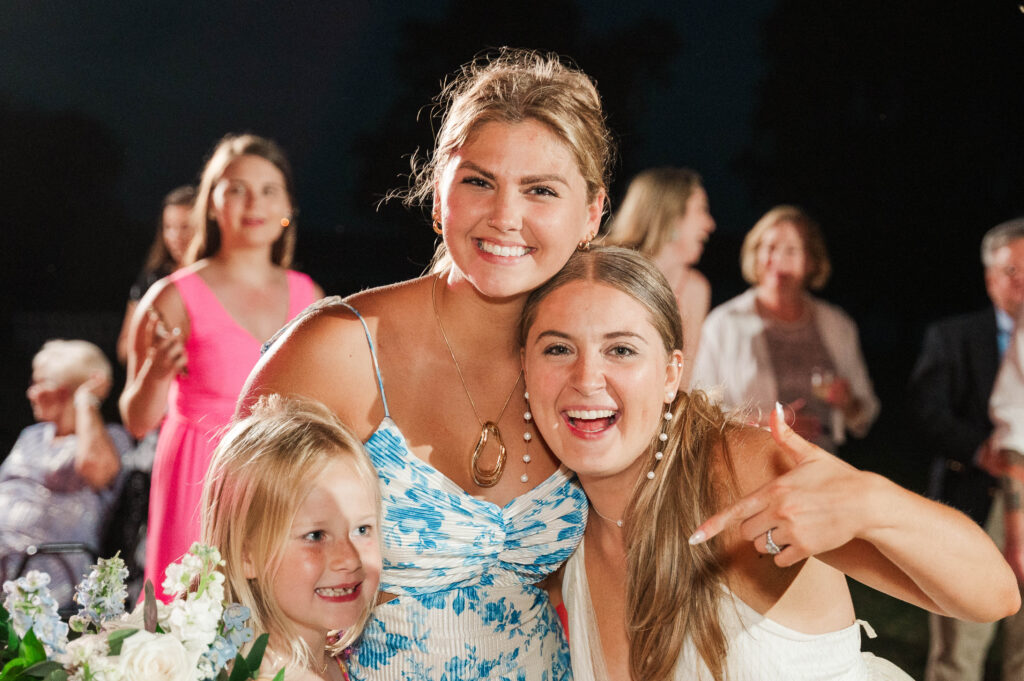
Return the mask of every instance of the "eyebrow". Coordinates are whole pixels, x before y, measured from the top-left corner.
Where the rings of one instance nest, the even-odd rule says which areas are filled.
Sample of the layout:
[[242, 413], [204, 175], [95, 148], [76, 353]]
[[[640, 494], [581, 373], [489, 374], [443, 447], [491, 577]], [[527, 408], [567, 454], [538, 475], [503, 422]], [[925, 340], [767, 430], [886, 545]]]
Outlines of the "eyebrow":
[[[527, 185], [546, 182], [557, 182], [566, 185], [570, 183], [562, 176], [556, 173], [550, 173], [544, 174], [524, 176], [518, 180], [520, 185]], [[472, 170], [490, 180], [496, 179], [495, 174], [485, 169], [471, 161], [465, 161], [460, 164], [460, 168]]]
[[[602, 340], [610, 340], [622, 338], [628, 338], [636, 340], [646, 344], [646, 339], [640, 334], [629, 331], [622, 330], [620, 331], [614, 331], [607, 333], [602, 336]], [[567, 333], [555, 330], [546, 330], [538, 334], [537, 340], [550, 337], [568, 340], [571, 340], [571, 336]]]

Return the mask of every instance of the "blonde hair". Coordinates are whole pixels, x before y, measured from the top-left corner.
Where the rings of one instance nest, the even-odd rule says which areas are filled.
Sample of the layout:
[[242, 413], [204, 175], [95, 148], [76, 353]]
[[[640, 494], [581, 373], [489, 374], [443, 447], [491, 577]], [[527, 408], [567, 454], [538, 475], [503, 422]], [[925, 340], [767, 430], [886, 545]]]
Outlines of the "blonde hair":
[[[644, 455], [657, 475], [652, 481], [641, 475], [634, 489], [624, 517], [627, 554], [627, 631], [630, 641], [630, 669], [633, 678], [657, 681], [670, 679], [686, 638], [691, 637], [700, 655], [716, 680], [722, 679], [727, 643], [718, 618], [723, 568], [719, 560], [720, 543], [717, 537], [702, 545], [689, 546], [687, 539], [703, 520], [717, 509], [717, 495], [713, 474], [716, 448], [726, 449], [726, 434], [737, 427], [702, 392], [680, 393], [671, 406], [673, 417], [666, 426], [667, 442], [660, 443], [655, 432]], [[682, 348], [682, 325], [674, 295], [663, 275], [647, 258], [631, 250], [615, 247], [593, 247], [589, 252], [575, 252], [563, 269], [528, 297], [521, 318], [518, 337], [522, 348], [542, 300], [560, 287], [577, 280], [598, 282], [625, 293], [644, 306], [668, 353]], [[660, 463], [654, 458], [657, 450], [665, 451]]]
[[261, 157], [274, 165], [283, 175], [286, 190], [292, 209], [289, 225], [283, 229], [279, 238], [272, 244], [271, 259], [273, 263], [285, 268], [291, 264], [296, 240], [296, 221], [294, 216], [297, 212], [294, 182], [291, 167], [283, 151], [274, 141], [252, 134], [228, 134], [218, 142], [204, 167], [196, 194], [190, 218], [194, 231], [194, 235], [181, 265], [191, 264], [203, 258], [215, 255], [221, 247], [221, 238], [218, 224], [210, 215], [213, 189], [229, 165], [240, 156], [248, 155]]
[[804, 286], [812, 290], [818, 290], [824, 287], [831, 274], [831, 264], [820, 227], [805, 211], [793, 205], [781, 205], [773, 208], [758, 220], [745, 237], [741, 249], [741, 271], [744, 279], [752, 285], [758, 285], [759, 275], [757, 268], [757, 251], [767, 231], [783, 223], [792, 224], [802, 239], [807, 265]]
[[[462, 67], [456, 76], [442, 88], [431, 114], [440, 120], [433, 152], [428, 158], [413, 156], [411, 188], [397, 193], [407, 205], [428, 205], [433, 199], [435, 185], [451, 158], [472, 136], [482, 124], [490, 122], [518, 123], [534, 120], [546, 125], [565, 145], [573, 156], [587, 187], [587, 200], [592, 201], [610, 185], [610, 171], [615, 153], [611, 134], [606, 124], [600, 96], [593, 81], [575, 66], [563, 62], [556, 54], [504, 47], [493, 53], [480, 55]], [[442, 243], [433, 257], [431, 271], [441, 271], [447, 264], [446, 249]]]
[[33, 358], [32, 365], [34, 371], [41, 370], [48, 374], [47, 378], [55, 382], [61, 387], [73, 389], [78, 387], [94, 374], [99, 374], [109, 381], [112, 376], [111, 364], [100, 348], [93, 343], [83, 340], [73, 340], [53, 339], [46, 342]]
[[[257, 634], [264, 632], [290, 645], [288, 667], [310, 667], [323, 651], [310, 651], [274, 598], [270, 585], [276, 577], [289, 529], [304, 495], [298, 493], [333, 460], [343, 460], [353, 466], [360, 481], [372, 492], [379, 526], [381, 505], [377, 474], [359, 440], [322, 403], [271, 395], [260, 398], [248, 416], [232, 425], [216, 448], [204, 484], [202, 510], [202, 542], [218, 548], [224, 559], [226, 598], [250, 609], [250, 625]], [[357, 623], [326, 648], [335, 656], [359, 637], [375, 601], [372, 597]], [[258, 572], [256, 579], [245, 578], [246, 559]]]
[[611, 221], [603, 243], [632, 249], [650, 257], [656, 256], [671, 239], [675, 221], [686, 214], [687, 203], [694, 192], [703, 187], [700, 175], [690, 169], [665, 167], [648, 169], [638, 174], [630, 183], [622, 204]]

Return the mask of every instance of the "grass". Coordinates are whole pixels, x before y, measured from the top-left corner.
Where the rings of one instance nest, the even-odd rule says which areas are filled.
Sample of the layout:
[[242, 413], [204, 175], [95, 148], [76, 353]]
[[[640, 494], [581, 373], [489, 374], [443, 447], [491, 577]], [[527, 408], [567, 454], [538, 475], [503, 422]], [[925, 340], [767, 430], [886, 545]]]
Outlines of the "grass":
[[[929, 642], [928, 612], [848, 579], [857, 617], [869, 623], [877, 633], [877, 638], [871, 639], [862, 634], [862, 649], [891, 661], [915, 679], [923, 680]], [[848, 442], [841, 451], [842, 457], [859, 468], [881, 473], [901, 485], [919, 493], [924, 491], [929, 458], [905, 442], [905, 433], [895, 432], [883, 422], [866, 440]], [[1000, 680], [1001, 632], [998, 632], [987, 657], [984, 681]]]

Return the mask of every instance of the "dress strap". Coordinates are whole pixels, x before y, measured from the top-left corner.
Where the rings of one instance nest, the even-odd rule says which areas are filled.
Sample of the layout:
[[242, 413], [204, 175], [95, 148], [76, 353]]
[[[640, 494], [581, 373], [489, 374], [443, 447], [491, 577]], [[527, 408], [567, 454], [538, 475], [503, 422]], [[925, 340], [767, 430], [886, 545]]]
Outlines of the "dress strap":
[[339, 301], [339, 304], [349, 309], [358, 318], [362, 325], [368, 342], [372, 360], [376, 374], [379, 390], [385, 413], [385, 417], [390, 417], [390, 415], [382, 380], [379, 364], [375, 348], [371, 334], [365, 321], [359, 312], [351, 305], [343, 301]]
[[856, 619], [855, 622], [862, 627], [869, 639], [877, 638], [877, 634], [874, 629], [867, 621], [860, 619]]

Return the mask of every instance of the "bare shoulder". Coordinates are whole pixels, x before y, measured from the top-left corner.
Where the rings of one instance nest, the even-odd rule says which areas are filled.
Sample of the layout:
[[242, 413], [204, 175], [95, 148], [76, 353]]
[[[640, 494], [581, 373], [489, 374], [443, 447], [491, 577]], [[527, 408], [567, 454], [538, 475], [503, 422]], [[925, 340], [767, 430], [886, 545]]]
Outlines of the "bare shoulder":
[[[727, 529], [722, 536], [722, 555], [729, 587], [742, 601], [762, 614], [768, 613], [780, 600], [803, 569], [804, 561], [786, 568], [779, 568], [770, 557], [756, 551], [752, 542], [743, 536], [740, 526]], [[720, 510], [738, 499], [755, 491], [788, 470], [787, 459], [772, 438], [771, 434], [756, 427], [745, 426], [728, 433], [725, 447], [720, 450], [720, 463], [723, 469], [727, 466], [732, 470], [719, 473], [733, 476], [734, 489], [720, 497]]]
[[691, 269], [689, 279], [687, 282], [687, 289], [692, 287], [694, 294], [703, 297], [710, 296], [711, 287], [708, 279], [702, 272], [696, 269]]
[[283, 330], [257, 364], [243, 388], [238, 410], [243, 411], [259, 396], [272, 393], [318, 400], [330, 408], [365, 441], [384, 417], [371, 341], [375, 343], [388, 317], [404, 314], [401, 296], [403, 284], [362, 292], [344, 300], [336, 296], [325, 298], [312, 306]]
[[752, 426], [742, 426], [727, 433], [724, 446], [719, 453], [719, 463], [723, 468], [728, 467], [727, 473], [733, 476], [737, 495], [742, 496], [749, 494], [782, 475], [791, 468], [792, 464], [786, 454], [781, 450], [768, 431]]
[[189, 321], [187, 310], [183, 299], [177, 287], [167, 276], [152, 284], [140, 301], [136, 309], [136, 317], [151, 310], [158, 314], [167, 330], [180, 328], [187, 333]]

